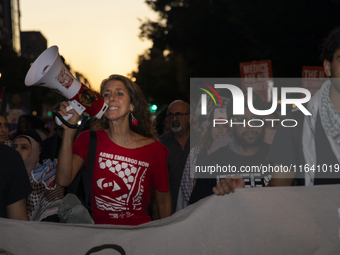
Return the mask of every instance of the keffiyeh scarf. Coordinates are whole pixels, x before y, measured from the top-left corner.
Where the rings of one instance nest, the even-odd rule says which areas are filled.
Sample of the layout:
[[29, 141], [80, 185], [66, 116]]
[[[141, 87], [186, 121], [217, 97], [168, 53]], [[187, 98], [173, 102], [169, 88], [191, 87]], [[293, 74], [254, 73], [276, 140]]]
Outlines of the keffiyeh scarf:
[[[329, 96], [331, 85], [331, 81], [327, 80], [312, 98], [307, 105], [307, 108], [312, 115], [304, 118], [303, 130], [302, 135], [302, 148], [305, 160], [305, 163], [316, 167], [317, 161], [315, 143], [315, 130], [317, 114], [319, 113], [320, 115], [322, 127], [324, 128], [327, 137], [334, 154], [339, 161], [340, 157], [340, 115], [335, 109], [333, 105], [330, 100]], [[310, 171], [305, 173], [305, 185], [309, 186], [314, 184], [314, 172]]]

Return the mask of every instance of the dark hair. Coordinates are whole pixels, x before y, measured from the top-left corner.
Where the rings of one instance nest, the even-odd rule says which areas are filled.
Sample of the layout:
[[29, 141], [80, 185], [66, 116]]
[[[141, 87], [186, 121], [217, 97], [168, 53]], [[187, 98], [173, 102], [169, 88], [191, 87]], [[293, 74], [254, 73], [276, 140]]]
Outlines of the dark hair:
[[[129, 119], [129, 126], [131, 130], [143, 136], [147, 137], [156, 138], [156, 131], [154, 121], [152, 118], [147, 101], [144, 95], [140, 89], [138, 85], [137, 85], [132, 81], [128, 78], [124, 76], [114, 74], [103, 80], [100, 87], [100, 94], [102, 95], [104, 87], [109, 81], [114, 80], [118, 80], [122, 82], [125, 86], [127, 90], [130, 97], [130, 101], [134, 106], [133, 116], [137, 119], [138, 123], [137, 127], [132, 125], [131, 119], [132, 119], [130, 114]], [[102, 118], [104, 121], [105, 127], [107, 127], [106, 118]]]
[[4, 113], [0, 112], [0, 116], [3, 116], [6, 120], [7, 121], [8, 121], [6, 115]]
[[340, 49], [340, 27], [339, 27], [330, 32], [330, 33], [326, 39], [325, 40], [322, 46], [321, 59], [322, 60], [326, 60], [330, 62], [332, 62], [334, 53], [339, 49]]
[[95, 130], [95, 131], [97, 130], [104, 129], [103, 123], [102, 120], [94, 118], [91, 118], [86, 121], [84, 126], [81, 131], [82, 132], [86, 130]]

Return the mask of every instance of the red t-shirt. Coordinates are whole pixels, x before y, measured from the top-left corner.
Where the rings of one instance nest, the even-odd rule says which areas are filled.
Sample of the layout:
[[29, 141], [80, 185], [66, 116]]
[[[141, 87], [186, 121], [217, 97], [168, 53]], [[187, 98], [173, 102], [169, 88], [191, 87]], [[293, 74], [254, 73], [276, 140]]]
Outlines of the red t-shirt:
[[[111, 141], [104, 129], [97, 132], [97, 142], [96, 159], [92, 178], [91, 191], [91, 203], [92, 217], [96, 224], [137, 225], [148, 222], [151, 220], [147, 213], [146, 209], [150, 201], [151, 191], [151, 185], [157, 190], [161, 192], [165, 192], [169, 190], [167, 162], [168, 149], [158, 141], [142, 147], [133, 149], [129, 149], [119, 146]], [[73, 154], [77, 154], [83, 159], [87, 160], [89, 141], [89, 131], [85, 131], [78, 136], [73, 146]]]

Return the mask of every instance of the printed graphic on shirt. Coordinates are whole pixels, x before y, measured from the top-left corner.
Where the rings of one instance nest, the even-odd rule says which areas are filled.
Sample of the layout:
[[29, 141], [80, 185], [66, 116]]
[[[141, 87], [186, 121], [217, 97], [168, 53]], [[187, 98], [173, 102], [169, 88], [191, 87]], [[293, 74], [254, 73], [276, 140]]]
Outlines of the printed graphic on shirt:
[[[97, 176], [101, 178], [95, 179], [97, 187], [102, 191], [100, 196], [95, 196], [95, 200], [97, 208], [103, 211], [122, 212], [129, 209], [138, 210], [142, 210], [142, 197], [144, 190], [144, 186], [145, 176], [150, 163], [123, 156], [110, 154], [104, 152], [100, 152], [98, 164], [100, 169]], [[118, 218], [131, 217], [134, 213], [110, 213], [111, 218]]]
[[[254, 173], [248, 174], [241, 174], [240, 175], [243, 179], [245, 183], [245, 188], [263, 187], [268, 186], [269, 182], [271, 179], [272, 175], [268, 175], [264, 176], [260, 174]], [[224, 175], [220, 175], [216, 177], [216, 180], [218, 184], [222, 178], [223, 179], [224, 179], [228, 176]]]

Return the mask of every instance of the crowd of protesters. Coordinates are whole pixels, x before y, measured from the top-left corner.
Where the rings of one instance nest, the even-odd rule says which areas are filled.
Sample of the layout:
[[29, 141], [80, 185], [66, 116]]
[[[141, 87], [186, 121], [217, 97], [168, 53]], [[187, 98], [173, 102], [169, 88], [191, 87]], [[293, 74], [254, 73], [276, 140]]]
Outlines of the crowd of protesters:
[[[58, 207], [78, 174], [88, 162], [90, 151], [95, 149], [95, 160], [90, 191], [90, 212], [95, 224], [132, 225], [139, 225], [150, 221], [167, 217], [207, 196], [234, 193], [236, 188], [255, 188], [273, 186], [340, 184], [340, 178], [325, 178], [317, 174], [307, 174], [299, 176], [291, 172], [282, 172], [264, 175], [251, 173], [231, 176], [218, 174], [215, 178], [197, 178], [195, 170], [198, 166], [202, 168], [211, 165], [231, 165], [238, 169], [244, 167], [270, 165], [274, 166], [307, 164], [311, 165], [332, 164], [339, 164], [340, 150], [338, 139], [340, 132], [340, 52], [340, 28], [331, 32], [324, 44], [321, 54], [325, 72], [329, 78], [305, 106], [313, 116], [298, 116], [299, 108], [289, 111], [287, 117], [291, 119], [300, 118], [299, 124], [294, 129], [274, 126], [211, 125], [213, 120], [220, 119], [241, 123], [263, 118], [251, 112], [246, 103], [244, 115], [234, 115], [232, 98], [225, 107], [217, 107], [211, 110], [204, 127], [190, 124], [194, 117], [189, 103], [179, 100], [174, 101], [154, 119], [150, 113], [147, 101], [139, 87], [128, 78], [120, 75], [112, 75], [102, 81], [100, 93], [108, 107], [101, 120], [92, 120], [77, 130], [64, 125], [55, 126], [55, 134], [47, 134], [44, 130], [45, 123], [25, 110], [14, 125], [9, 125], [6, 113], [0, 113], [0, 148], [1, 152], [0, 191], [0, 216], [15, 219], [37, 221], [58, 221]], [[55, 110], [62, 116], [74, 114], [68, 122], [73, 125], [77, 124], [81, 118], [74, 109], [67, 110], [68, 102], [61, 102]], [[257, 93], [252, 94], [255, 109], [265, 109], [268, 107]], [[95, 131], [97, 139], [95, 148], [91, 148], [91, 130]], [[274, 112], [270, 118], [284, 118]], [[20, 154], [14, 153], [13, 147]]]

